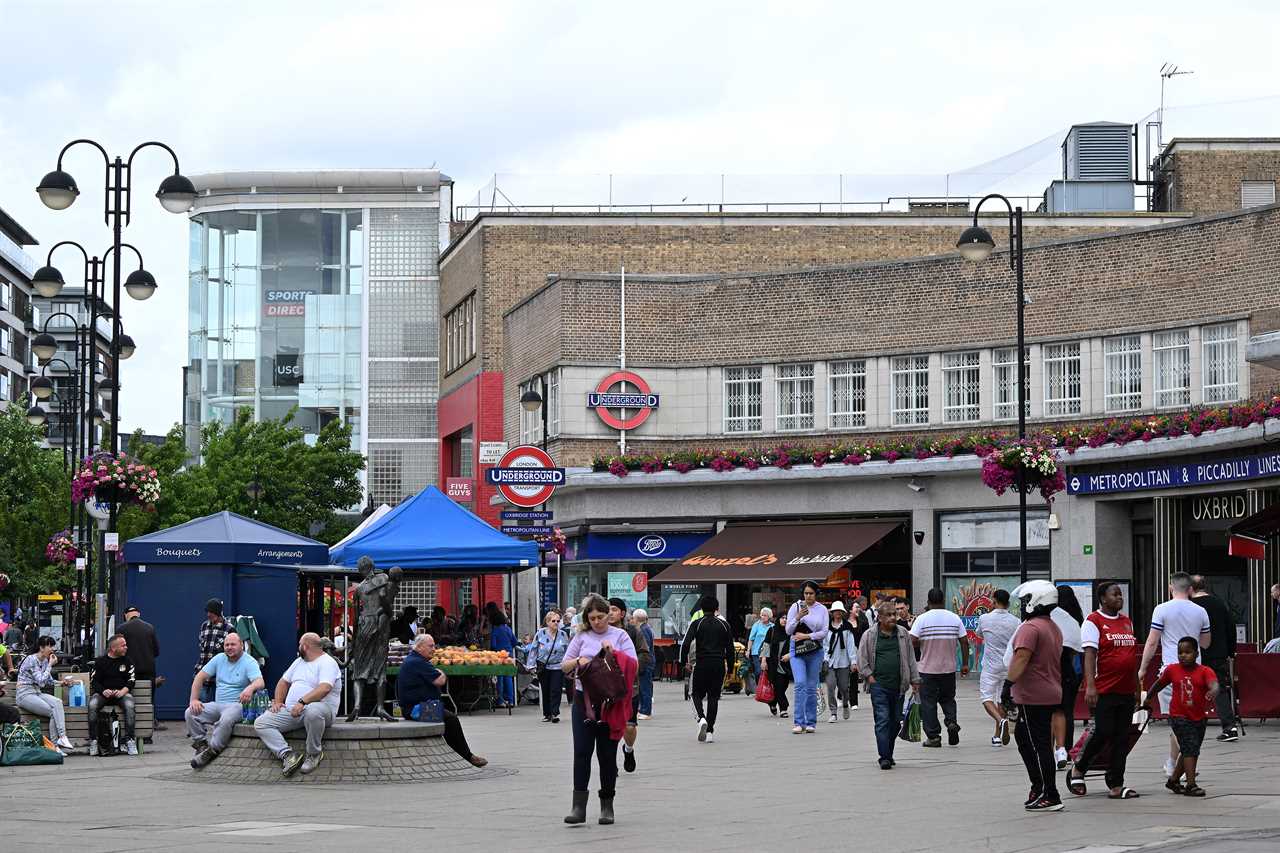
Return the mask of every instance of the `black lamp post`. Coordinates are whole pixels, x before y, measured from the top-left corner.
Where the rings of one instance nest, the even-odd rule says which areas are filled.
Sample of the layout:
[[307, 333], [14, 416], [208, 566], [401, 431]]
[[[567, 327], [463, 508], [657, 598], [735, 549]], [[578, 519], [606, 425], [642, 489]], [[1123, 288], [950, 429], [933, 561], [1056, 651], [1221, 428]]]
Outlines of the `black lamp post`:
[[[986, 260], [995, 249], [995, 241], [988, 230], [978, 225], [978, 215], [983, 203], [996, 198], [1008, 207], [1010, 243], [1009, 264], [1016, 277], [1016, 357], [1018, 384], [1018, 432], [1020, 440], [1026, 438], [1026, 409], [1028, 394], [1025, 364], [1025, 334], [1024, 317], [1025, 309], [1024, 268], [1023, 211], [1020, 206], [1014, 206], [1007, 197], [1000, 194], [989, 194], [981, 199], [974, 209], [972, 225], [963, 232], [957, 244], [957, 249], [966, 260], [977, 262]], [[1028, 579], [1027, 552], [1027, 500], [1025, 468], [1020, 464], [1017, 475], [1017, 488], [1019, 496], [1020, 539], [1019, 544], [1019, 575], [1021, 584]]]
[[[112, 255], [113, 281], [111, 354], [111, 376], [118, 382], [120, 358], [125, 357], [120, 307], [122, 285], [133, 299], [142, 300], [149, 298], [156, 289], [155, 279], [141, 267], [128, 275], [127, 281], [122, 281], [121, 264], [122, 231], [130, 221], [132, 209], [132, 171], [134, 157], [145, 148], [156, 147], [165, 150], [173, 160], [174, 172], [160, 183], [156, 196], [164, 210], [179, 214], [187, 212], [196, 197], [196, 190], [191, 181], [181, 174], [177, 155], [169, 146], [157, 141], [144, 142], [135, 147], [125, 159], [119, 156], [112, 158], [101, 144], [89, 139], [76, 139], [64, 146], [59, 153], [55, 170], [45, 175], [36, 189], [44, 205], [54, 210], [64, 210], [74, 203], [80, 192], [75, 179], [63, 169], [63, 159], [69, 149], [82, 144], [96, 148], [103, 157], [106, 166], [104, 220], [113, 231]], [[98, 594], [108, 594], [107, 612], [114, 610], [110, 601], [115, 591], [115, 551], [109, 552], [107, 577], [100, 580]], [[119, 450], [119, 394], [114, 394], [110, 405], [111, 451], [114, 455]], [[118, 514], [118, 502], [110, 502], [109, 530], [114, 531]], [[100, 651], [103, 638], [99, 636]]]
[[259, 515], [259, 502], [265, 491], [262, 485], [255, 479], [249, 482], [246, 486], [246, 494], [253, 502], [253, 514], [255, 518]]
[[[531, 388], [523, 393], [520, 399], [520, 404], [524, 412], [532, 413], [537, 411], [541, 411], [541, 437], [540, 446], [545, 452], [548, 441], [548, 408], [544, 401], [547, 395], [546, 378], [543, 374], [539, 379], [539, 391]], [[539, 550], [540, 559], [538, 585], [539, 613], [543, 612], [545, 608], [545, 603], [541, 601], [542, 579], [541, 575], [546, 565], [546, 552], [540, 545]], [[545, 503], [540, 507], [545, 510]]]

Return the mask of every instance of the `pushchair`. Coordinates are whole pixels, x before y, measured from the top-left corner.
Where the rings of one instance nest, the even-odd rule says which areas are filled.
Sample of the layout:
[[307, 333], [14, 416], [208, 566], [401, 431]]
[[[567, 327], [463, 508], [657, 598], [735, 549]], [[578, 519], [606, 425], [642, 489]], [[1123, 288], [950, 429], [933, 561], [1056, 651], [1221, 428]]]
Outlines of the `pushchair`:
[[[1134, 714], [1123, 744], [1126, 756], [1130, 753], [1145, 732], [1151, 716], [1144, 706]], [[1108, 744], [1101, 750], [1084, 776], [1085, 779], [1105, 775], [1111, 762], [1112, 744]], [[1068, 753], [1072, 768], [1094, 733], [1095, 723], [1091, 718], [1086, 724], [1083, 733]]]

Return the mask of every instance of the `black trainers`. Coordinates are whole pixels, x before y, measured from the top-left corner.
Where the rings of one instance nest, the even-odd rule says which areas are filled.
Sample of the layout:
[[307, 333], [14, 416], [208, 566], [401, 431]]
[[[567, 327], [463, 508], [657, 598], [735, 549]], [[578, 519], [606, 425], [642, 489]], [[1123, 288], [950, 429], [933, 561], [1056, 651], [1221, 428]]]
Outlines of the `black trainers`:
[[190, 744], [193, 751], [198, 753], [204, 751], [207, 747], [207, 741], [203, 738], [192, 740]]
[[953, 722], [946, 725], [948, 733], [948, 744], [952, 746], [958, 745], [960, 740], [959, 735], [961, 728], [958, 723]]
[[628, 750], [624, 749], [624, 759], [623, 763], [625, 771], [629, 773], [635, 772], [636, 768], [636, 760], [634, 750]]
[[1054, 812], [1063, 810], [1064, 806], [1061, 800], [1052, 800], [1041, 798], [1032, 803], [1029, 803], [1024, 807], [1027, 812]]
[[879, 759], [879, 766], [881, 770], [889, 770], [893, 768], [893, 764], [890, 760], [886, 759]]
[[1238, 740], [1239, 736], [1238, 730], [1234, 728], [1222, 732], [1222, 733], [1217, 736], [1216, 740], [1220, 742], [1234, 742]]
[[922, 747], [927, 748], [940, 748], [942, 744], [940, 737], [931, 737], [923, 740]]
[[1031, 806], [1042, 798], [1042, 792], [1031, 789], [1028, 797], [1024, 802], [1024, 806]]

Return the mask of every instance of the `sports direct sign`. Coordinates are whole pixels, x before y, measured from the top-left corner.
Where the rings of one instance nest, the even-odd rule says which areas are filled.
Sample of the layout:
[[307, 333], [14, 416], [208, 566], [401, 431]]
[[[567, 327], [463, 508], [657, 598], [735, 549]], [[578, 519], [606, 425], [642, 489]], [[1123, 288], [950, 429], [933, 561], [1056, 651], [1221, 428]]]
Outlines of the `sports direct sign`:
[[485, 474], [486, 481], [496, 486], [499, 494], [510, 503], [518, 507], [529, 508], [537, 506], [549, 500], [556, 487], [565, 482], [565, 470], [556, 467], [550, 456], [540, 448], [526, 445], [510, 449], [500, 458], [496, 467], [488, 469]]
[[611, 427], [620, 430], [632, 430], [644, 423], [659, 404], [659, 395], [653, 393], [645, 380], [631, 371], [619, 370], [604, 378], [597, 386], [595, 391], [588, 394], [588, 408], [594, 408], [601, 420]]

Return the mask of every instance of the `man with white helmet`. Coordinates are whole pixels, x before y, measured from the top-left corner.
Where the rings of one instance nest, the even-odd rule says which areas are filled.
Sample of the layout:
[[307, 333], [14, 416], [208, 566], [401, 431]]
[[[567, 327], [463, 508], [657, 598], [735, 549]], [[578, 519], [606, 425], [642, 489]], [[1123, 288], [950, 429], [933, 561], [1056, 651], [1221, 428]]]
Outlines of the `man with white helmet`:
[[1031, 812], [1061, 811], [1063, 806], [1056, 784], [1052, 728], [1053, 711], [1061, 704], [1061, 633], [1049, 615], [1058, 604], [1057, 588], [1047, 580], [1027, 581], [1013, 591], [1021, 600], [1026, 620], [1018, 629], [1009, 645], [1012, 655], [1007, 677], [1012, 684], [1012, 697], [1020, 709], [1014, 736], [1031, 784], [1030, 794], [1023, 806]]

